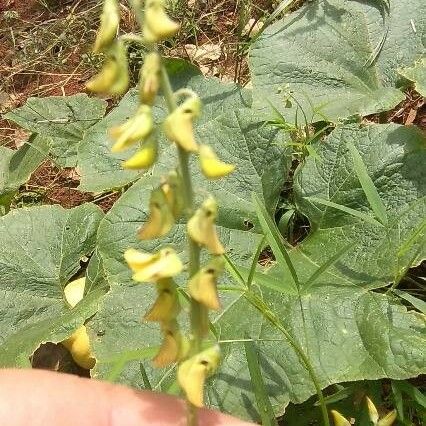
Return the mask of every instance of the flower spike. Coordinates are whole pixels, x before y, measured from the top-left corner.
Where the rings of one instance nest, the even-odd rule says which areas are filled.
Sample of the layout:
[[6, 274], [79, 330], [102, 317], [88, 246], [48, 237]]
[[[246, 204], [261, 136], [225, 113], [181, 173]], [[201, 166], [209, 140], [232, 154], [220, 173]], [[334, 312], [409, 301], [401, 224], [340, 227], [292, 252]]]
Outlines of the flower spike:
[[220, 160], [216, 155], [212, 148], [206, 145], [201, 145], [199, 148], [199, 158], [202, 172], [207, 178], [212, 179], [217, 179], [226, 176], [231, 173], [235, 170], [235, 165], [226, 163]]
[[193, 95], [185, 101], [167, 117], [164, 123], [164, 128], [166, 135], [169, 139], [177, 144], [186, 151], [191, 152], [198, 152], [198, 147], [195, 141], [193, 129], [193, 120], [199, 116], [201, 108], [201, 102], [198, 96]]
[[105, 0], [104, 2], [103, 9], [100, 20], [100, 27], [98, 31], [93, 50], [96, 54], [110, 47], [114, 40], [116, 36], [118, 31], [120, 18], [118, 5], [116, 0]]
[[220, 353], [219, 346], [216, 346], [209, 348], [184, 361], [178, 368], [178, 382], [185, 393], [188, 400], [190, 402], [197, 407], [203, 407], [204, 386], [205, 380], [217, 369], [220, 358]]
[[115, 95], [122, 95], [127, 91], [129, 84], [127, 54], [126, 49], [123, 43], [119, 42], [115, 44], [110, 57], [106, 62], [99, 73], [86, 83], [86, 88], [90, 91], [95, 93]]
[[150, 168], [155, 162], [157, 158], [158, 154], [158, 144], [155, 139], [151, 138], [144, 142], [142, 148], [126, 161], [122, 163], [122, 167], [125, 169], [135, 170], [146, 169]]
[[145, 321], [153, 321], [167, 323], [176, 318], [180, 310], [180, 306], [177, 295], [176, 286], [172, 279], [158, 280], [157, 287], [158, 296], [154, 304], [144, 317]]
[[213, 197], [209, 197], [188, 221], [187, 225], [187, 229], [191, 239], [201, 245], [206, 247], [212, 254], [219, 255], [224, 253], [224, 249], [218, 238], [216, 231], [215, 222], [217, 215], [217, 204]]
[[164, 0], [147, 0], [145, 8], [144, 21], [143, 36], [146, 41], [150, 43], [156, 43], [171, 37], [176, 34], [180, 27], [178, 23], [170, 19], [165, 12], [164, 4]]
[[213, 310], [217, 310], [220, 308], [220, 304], [217, 291], [217, 277], [223, 270], [223, 259], [220, 257], [216, 257], [191, 278], [188, 285], [188, 291], [192, 298], [203, 304], [208, 308]]
[[114, 153], [124, 151], [137, 142], [145, 139], [152, 133], [154, 124], [153, 121], [151, 107], [145, 105], [141, 105], [134, 116], [121, 125], [110, 129], [110, 134], [112, 138], [116, 139], [116, 142], [110, 150]]
[[140, 282], [156, 282], [161, 279], [173, 277], [177, 275], [182, 271], [183, 267], [182, 263], [175, 251], [171, 248], [165, 248], [156, 253], [152, 254], [143, 252], [133, 249], [128, 249], [124, 254], [124, 258], [134, 273], [133, 276], [133, 280]]
[[140, 99], [143, 104], [153, 105], [156, 96], [160, 87], [160, 83], [161, 61], [160, 55], [156, 52], [151, 52], [145, 56], [143, 65], [141, 69], [140, 77], [139, 90], [139, 95]]

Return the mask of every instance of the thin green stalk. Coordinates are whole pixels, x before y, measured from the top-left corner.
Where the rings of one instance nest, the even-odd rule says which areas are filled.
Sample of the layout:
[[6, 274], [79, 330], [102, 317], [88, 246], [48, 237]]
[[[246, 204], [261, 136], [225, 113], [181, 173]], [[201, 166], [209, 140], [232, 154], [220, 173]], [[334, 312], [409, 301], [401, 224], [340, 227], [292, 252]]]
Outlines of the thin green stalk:
[[[187, 152], [177, 145], [179, 164], [179, 170], [182, 181], [182, 191], [185, 213], [188, 218], [192, 216], [194, 209], [194, 196], [191, 178], [189, 168], [189, 156]], [[195, 300], [191, 298], [190, 311], [190, 319], [193, 338], [191, 348], [191, 353], [196, 354], [201, 350], [205, 327], [207, 323], [207, 309]], [[174, 95], [166, 69], [162, 65], [161, 72], [161, 84], [164, 96], [169, 112], [173, 112], [177, 107], [176, 101]], [[200, 251], [198, 245], [187, 235], [189, 255], [189, 277], [193, 276], [200, 268]], [[187, 422], [188, 426], [195, 426], [198, 424], [197, 415], [197, 408], [187, 401]]]

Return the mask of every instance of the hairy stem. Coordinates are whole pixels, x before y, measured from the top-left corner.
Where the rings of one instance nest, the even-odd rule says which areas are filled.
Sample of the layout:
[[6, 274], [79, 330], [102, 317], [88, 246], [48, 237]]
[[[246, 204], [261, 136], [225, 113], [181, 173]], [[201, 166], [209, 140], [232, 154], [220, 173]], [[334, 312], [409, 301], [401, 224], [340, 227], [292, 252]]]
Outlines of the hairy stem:
[[[194, 193], [189, 168], [189, 155], [185, 150], [177, 146], [179, 162], [179, 170], [182, 181], [182, 193], [185, 212], [187, 219], [191, 217], [194, 211]], [[190, 319], [193, 338], [191, 348], [191, 353], [195, 354], [201, 350], [202, 342], [204, 335], [204, 324], [206, 323], [207, 311], [200, 303], [191, 298], [190, 309]], [[161, 84], [163, 92], [169, 112], [173, 112], [177, 107], [173, 92], [167, 72], [164, 66], [162, 66], [161, 73]], [[200, 251], [198, 245], [187, 235], [189, 258], [189, 277], [193, 276], [199, 270], [200, 264]], [[188, 402], [187, 421], [188, 426], [195, 426], [198, 424], [197, 415], [197, 408]]]

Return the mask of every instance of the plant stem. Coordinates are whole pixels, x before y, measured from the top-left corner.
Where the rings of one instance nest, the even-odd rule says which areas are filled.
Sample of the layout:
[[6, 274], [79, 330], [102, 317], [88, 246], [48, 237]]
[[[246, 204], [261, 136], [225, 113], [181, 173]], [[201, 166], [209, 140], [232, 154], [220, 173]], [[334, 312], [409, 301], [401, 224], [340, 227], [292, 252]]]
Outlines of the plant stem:
[[[179, 170], [182, 181], [182, 193], [183, 197], [185, 214], [188, 220], [192, 216], [194, 209], [194, 196], [191, 178], [189, 168], [189, 154], [183, 149], [177, 145], [179, 164]], [[201, 350], [203, 337], [204, 337], [207, 312], [203, 306], [195, 300], [191, 298], [190, 309], [190, 316], [191, 328], [193, 336], [191, 348], [191, 354], [196, 354]], [[173, 92], [167, 72], [163, 65], [161, 68], [161, 84], [163, 92], [169, 112], [173, 112], [177, 107]], [[193, 276], [199, 269], [200, 265], [200, 250], [197, 244], [187, 235], [189, 258], [189, 277]], [[187, 401], [187, 426], [194, 426], [198, 425], [197, 408]]]

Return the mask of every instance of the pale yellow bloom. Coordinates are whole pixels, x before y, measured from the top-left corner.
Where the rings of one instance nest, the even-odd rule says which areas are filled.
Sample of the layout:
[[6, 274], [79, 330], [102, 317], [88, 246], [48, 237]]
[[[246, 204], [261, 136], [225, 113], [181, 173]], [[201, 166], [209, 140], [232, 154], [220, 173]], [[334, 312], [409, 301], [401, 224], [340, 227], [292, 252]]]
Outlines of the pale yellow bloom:
[[152, 132], [154, 126], [151, 107], [142, 104], [138, 109], [135, 115], [119, 126], [111, 128], [109, 132], [112, 138], [116, 139], [116, 142], [111, 149], [112, 152], [120, 152], [125, 150], [137, 142], [145, 140]]
[[161, 56], [156, 52], [151, 52], [145, 56], [143, 65], [141, 69], [140, 77], [139, 90], [140, 101], [144, 104], [152, 105], [154, 102], [160, 86]]
[[218, 346], [216, 345], [197, 354], [181, 363], [178, 369], [178, 380], [179, 384], [185, 393], [188, 401], [197, 407], [202, 407], [204, 398], [204, 386], [206, 378], [210, 376], [217, 368], [220, 360], [220, 351]]
[[212, 148], [206, 145], [200, 145], [199, 150], [199, 158], [202, 172], [207, 178], [212, 179], [217, 179], [228, 175], [235, 170], [235, 165], [226, 163], [220, 160], [216, 155]]
[[368, 409], [369, 417], [371, 421], [376, 426], [379, 419], [379, 415], [376, 407], [369, 397], [367, 395], [366, 397], [367, 407]]
[[217, 216], [217, 204], [213, 197], [209, 197], [188, 221], [187, 228], [189, 234], [192, 240], [205, 247], [213, 254], [218, 255], [223, 254], [225, 250], [218, 238], [216, 231], [215, 221]]
[[166, 278], [173, 277], [179, 274], [183, 268], [182, 262], [176, 253], [172, 248], [165, 248], [154, 254], [143, 252], [133, 249], [126, 250], [124, 254], [124, 258], [134, 273], [133, 276], [133, 280], [140, 282], [155, 282], [161, 279]]
[[220, 308], [220, 304], [217, 291], [217, 277], [223, 270], [223, 259], [217, 256], [191, 278], [188, 284], [188, 291], [192, 298], [203, 304], [208, 308], [213, 310], [217, 310]]
[[154, 43], [164, 40], [171, 37], [176, 34], [180, 27], [178, 23], [170, 19], [165, 12], [164, 4], [164, 0], [147, 0], [145, 7], [145, 15], [143, 31], [143, 37], [147, 42]]
[[155, 162], [157, 158], [158, 154], [158, 145], [157, 141], [152, 138], [144, 142], [141, 148], [134, 155], [124, 162], [122, 163], [122, 167], [125, 169], [135, 170], [146, 169], [150, 168]]
[[98, 53], [107, 48], [112, 44], [116, 36], [118, 30], [120, 18], [119, 12], [118, 5], [116, 0], [104, 0], [103, 11], [100, 20], [100, 27], [98, 31], [94, 46], [94, 52]]
[[337, 411], [335, 410], [331, 410], [331, 413], [333, 417], [334, 422], [334, 426], [352, 426], [350, 422]]
[[395, 409], [388, 413], [378, 421], [377, 426], [392, 426], [396, 420], [397, 418], [397, 412]]
[[154, 304], [144, 317], [145, 320], [158, 322], [167, 323], [176, 318], [180, 310], [180, 306], [176, 289], [176, 285], [172, 279], [165, 279], [158, 281], [156, 286], [158, 295]]
[[164, 193], [162, 187], [153, 190], [151, 194], [149, 206], [150, 212], [148, 220], [141, 228], [138, 233], [138, 237], [143, 240], [158, 238], [167, 234], [172, 228], [174, 224], [174, 217], [172, 211], [165, 194]]
[[179, 145], [180, 147], [189, 152], [195, 152], [199, 149], [195, 140], [193, 128], [193, 121], [199, 115], [201, 108], [201, 100], [196, 96], [192, 96], [185, 101], [166, 118], [164, 122], [164, 130], [168, 138]]

